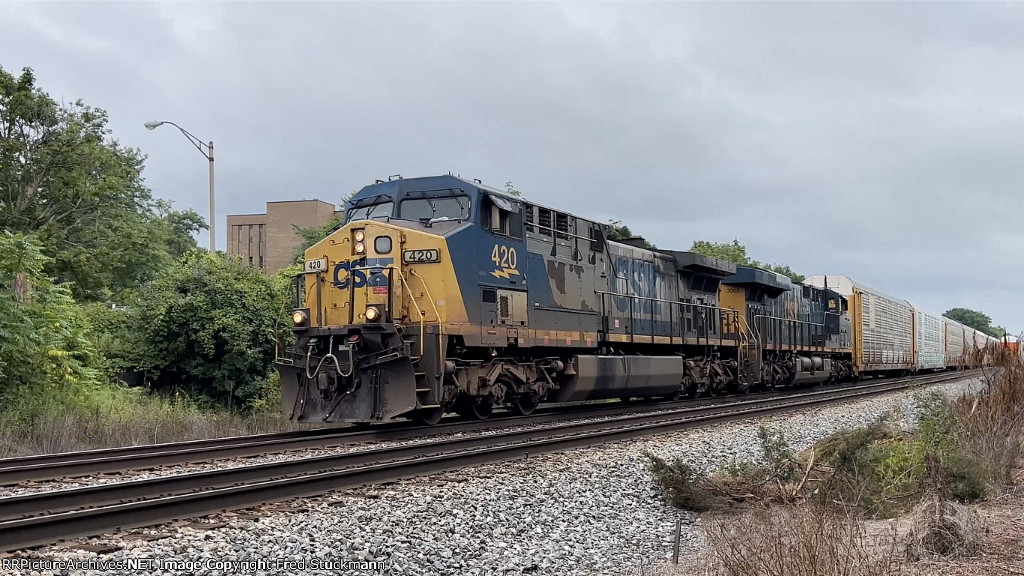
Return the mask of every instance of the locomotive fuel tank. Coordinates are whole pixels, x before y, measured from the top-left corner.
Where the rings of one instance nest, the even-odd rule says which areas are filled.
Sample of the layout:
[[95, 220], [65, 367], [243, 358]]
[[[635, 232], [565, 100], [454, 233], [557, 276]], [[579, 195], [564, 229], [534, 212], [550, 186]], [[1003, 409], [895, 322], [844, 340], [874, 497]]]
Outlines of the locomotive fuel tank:
[[816, 384], [829, 380], [832, 374], [832, 360], [828, 358], [824, 358], [817, 356], [795, 356], [789, 367], [795, 375], [792, 383], [796, 385]]

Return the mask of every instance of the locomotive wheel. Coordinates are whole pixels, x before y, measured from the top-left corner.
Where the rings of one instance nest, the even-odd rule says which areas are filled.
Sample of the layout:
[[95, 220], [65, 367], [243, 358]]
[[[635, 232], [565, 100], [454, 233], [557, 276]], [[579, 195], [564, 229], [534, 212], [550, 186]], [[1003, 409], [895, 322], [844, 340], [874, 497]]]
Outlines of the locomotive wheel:
[[514, 397], [511, 404], [512, 410], [519, 415], [528, 416], [534, 412], [540, 402], [531, 394], [519, 394]]
[[413, 419], [419, 423], [429, 426], [435, 425], [440, 421], [443, 416], [445, 411], [443, 407], [439, 407], [437, 408], [416, 410], [413, 415]]
[[490, 398], [472, 397], [464, 396], [459, 403], [458, 411], [460, 415], [468, 419], [485, 420], [491, 416], [493, 407], [493, 403]]
[[684, 394], [682, 390], [677, 390], [668, 397], [672, 402], [676, 402], [680, 401], [684, 398]]

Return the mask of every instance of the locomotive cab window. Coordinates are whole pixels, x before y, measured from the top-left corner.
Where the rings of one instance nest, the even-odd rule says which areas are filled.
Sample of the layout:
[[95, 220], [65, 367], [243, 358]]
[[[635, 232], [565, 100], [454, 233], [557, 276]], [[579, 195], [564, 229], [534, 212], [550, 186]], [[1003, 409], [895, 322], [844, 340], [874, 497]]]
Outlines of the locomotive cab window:
[[470, 197], [460, 195], [454, 196], [449, 195], [440, 197], [411, 198], [402, 201], [400, 205], [399, 217], [405, 220], [432, 222], [455, 220], [462, 221], [469, 219], [470, 213]]
[[346, 212], [346, 222], [361, 220], [381, 219], [391, 217], [394, 205], [392, 201], [381, 201], [383, 202], [371, 203], [348, 208]]

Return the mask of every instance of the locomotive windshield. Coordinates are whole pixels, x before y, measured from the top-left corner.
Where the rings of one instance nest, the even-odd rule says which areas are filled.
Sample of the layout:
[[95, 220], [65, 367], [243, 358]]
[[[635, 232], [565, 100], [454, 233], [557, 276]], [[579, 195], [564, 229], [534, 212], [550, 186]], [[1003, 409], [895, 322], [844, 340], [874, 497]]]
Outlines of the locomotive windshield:
[[467, 220], [470, 216], [470, 199], [466, 196], [448, 196], [444, 197], [409, 199], [400, 202], [399, 217], [406, 220], [418, 221], [425, 220], [432, 221], [455, 220]]
[[367, 220], [390, 217], [392, 214], [394, 203], [390, 201], [387, 201], [378, 203], [359, 206], [347, 209], [345, 223], [358, 220]]

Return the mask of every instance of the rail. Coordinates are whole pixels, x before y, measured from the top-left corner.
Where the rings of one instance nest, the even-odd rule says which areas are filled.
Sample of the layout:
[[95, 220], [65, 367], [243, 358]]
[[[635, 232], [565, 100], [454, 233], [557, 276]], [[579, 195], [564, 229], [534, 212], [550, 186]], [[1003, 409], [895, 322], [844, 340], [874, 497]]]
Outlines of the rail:
[[175, 519], [247, 507], [274, 501], [321, 494], [339, 488], [383, 482], [487, 463], [515, 459], [533, 454], [578, 448], [757, 416], [817, 406], [904, 389], [963, 378], [962, 374], [949, 374], [862, 385], [839, 391], [819, 391], [779, 398], [746, 400], [725, 405], [683, 409], [667, 412], [637, 414], [608, 419], [577, 422], [374, 449], [152, 479], [93, 486], [0, 499], [0, 550], [6, 551], [125, 528], [149, 525]]

